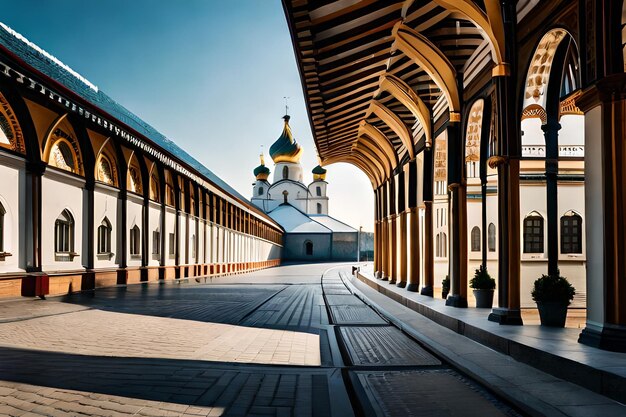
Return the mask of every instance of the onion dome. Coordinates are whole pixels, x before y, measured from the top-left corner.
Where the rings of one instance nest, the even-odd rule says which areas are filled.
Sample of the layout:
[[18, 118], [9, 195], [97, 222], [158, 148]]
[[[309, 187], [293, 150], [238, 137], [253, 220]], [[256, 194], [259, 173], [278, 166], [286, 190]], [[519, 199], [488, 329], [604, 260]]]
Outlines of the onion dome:
[[268, 176], [269, 176], [270, 172], [269, 168], [266, 167], [264, 163], [264, 157], [262, 153], [260, 156], [261, 164], [257, 167], [255, 168], [253, 172], [257, 180], [267, 180]]
[[283, 118], [285, 122], [283, 131], [280, 137], [274, 142], [270, 148], [270, 155], [274, 163], [287, 162], [298, 163], [302, 153], [302, 149], [298, 143], [296, 143], [292, 135], [289, 124], [290, 116], [286, 115]]
[[312, 170], [314, 181], [321, 180], [325, 180], [326, 176], [327, 170], [322, 167], [318, 165]]

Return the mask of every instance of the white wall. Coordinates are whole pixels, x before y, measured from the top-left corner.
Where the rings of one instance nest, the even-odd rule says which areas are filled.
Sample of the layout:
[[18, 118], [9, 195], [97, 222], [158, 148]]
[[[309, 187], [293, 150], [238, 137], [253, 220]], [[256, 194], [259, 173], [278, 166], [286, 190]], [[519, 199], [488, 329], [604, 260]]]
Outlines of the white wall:
[[[119, 260], [120, 254], [118, 250], [118, 221], [117, 217], [118, 207], [118, 194], [116, 189], [96, 183], [94, 193], [94, 233], [93, 237], [94, 251], [94, 268], [110, 268], [117, 267]], [[98, 229], [105, 217], [107, 218], [111, 226], [111, 251], [114, 256], [108, 257], [102, 255], [98, 256]]]
[[165, 241], [165, 265], [170, 266], [175, 265], [175, 254], [171, 254], [169, 235], [173, 233], [175, 236], [176, 230], [175, 224], [176, 220], [176, 212], [174, 208], [166, 205], [165, 216], [165, 232], [162, 237]]
[[[47, 272], [82, 269], [83, 231], [83, 191], [84, 181], [73, 176], [59, 172], [52, 168], [48, 168], [42, 179], [42, 207], [46, 208], [42, 212], [42, 240], [41, 245], [43, 270]], [[55, 222], [64, 209], [68, 209], [74, 220], [74, 251], [79, 255], [74, 257], [72, 261], [64, 262], [55, 262]]]
[[[127, 265], [130, 267], [137, 267], [142, 266], [142, 254], [145, 248], [143, 246], [143, 242], [140, 240], [140, 248], [139, 255], [131, 256], [130, 239], [130, 230], [136, 225], [140, 230], [140, 239], [143, 237], [143, 203], [143, 199], [137, 197], [129, 194], [127, 201], [127, 224], [124, 232], [127, 240]], [[149, 240], [152, 237], [150, 233]]]
[[[152, 233], [157, 230], [160, 232], [161, 241], [168, 238], [161, 229], [161, 204], [150, 200], [149, 205], [149, 218], [148, 249], [148, 266], [160, 266], [160, 260], [161, 246], [158, 250], [159, 255], [153, 255], [153, 237]], [[166, 246], [166, 259], [167, 257], [167, 244]]]
[[0, 197], [0, 201], [5, 209], [4, 222], [4, 252], [11, 253], [12, 256], [6, 257], [4, 261], [0, 261], [0, 273], [13, 272], [18, 272], [24, 270], [20, 268], [20, 250], [23, 244], [22, 237], [20, 233], [20, 213], [22, 209], [20, 197], [20, 178], [25, 176], [24, 168], [10, 167], [11, 166], [0, 165]]

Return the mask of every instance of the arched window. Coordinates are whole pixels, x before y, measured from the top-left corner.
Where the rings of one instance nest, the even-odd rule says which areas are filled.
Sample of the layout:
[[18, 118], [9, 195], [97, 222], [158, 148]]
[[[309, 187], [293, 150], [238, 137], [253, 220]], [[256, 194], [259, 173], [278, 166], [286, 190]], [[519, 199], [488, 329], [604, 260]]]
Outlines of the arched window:
[[524, 244], [524, 253], [544, 253], [544, 219], [538, 212], [531, 212], [524, 220], [523, 238]]
[[128, 172], [128, 187], [129, 191], [139, 194], [142, 194], [142, 188], [140, 172], [137, 167], [131, 166]]
[[158, 177], [157, 176], [153, 174], [150, 178], [150, 199], [156, 202], [160, 202], [159, 183]]
[[468, 118], [466, 133], [465, 155], [466, 171], [467, 178], [477, 178], [480, 174], [479, 166], [480, 160], [480, 149], [484, 101], [481, 98], [472, 105]]
[[73, 151], [71, 149], [70, 144], [63, 140], [59, 140], [53, 144], [50, 150], [49, 164], [55, 167], [68, 171], [72, 172], [76, 172], [77, 170]]
[[322, 214], [322, 205], [321, 203], [317, 203], [317, 214]]
[[310, 241], [306, 241], [305, 244], [305, 254], [308, 255], [313, 255], [313, 243]]
[[442, 257], [447, 257], [447, 237], [446, 233], [442, 233]]
[[561, 225], [561, 253], [568, 254], [582, 254], [582, 217], [573, 211], [569, 211], [563, 216], [562, 216], [560, 221]]
[[476, 226], [472, 228], [471, 233], [471, 251], [474, 252], [480, 252], [481, 248], [480, 233], [480, 228]]
[[193, 262], [195, 262], [196, 254], [196, 238], [194, 233], [191, 238], [191, 257]]
[[317, 186], [316, 189], [316, 196], [322, 196], [322, 191], [320, 186]]
[[289, 177], [289, 170], [288, 166], [284, 166], [282, 172], [282, 178], [284, 179], [288, 179]]
[[5, 226], [4, 228], [5, 222], [5, 217], [6, 211], [1, 203], [0, 204], [0, 252], [4, 252], [4, 234]]
[[440, 233], [436, 235], [436, 250], [435, 248], [436, 253], [436, 257], [441, 257], [441, 233]]
[[496, 250], [496, 228], [494, 223], [490, 223], [488, 227], [488, 251], [491, 252], [495, 252]]
[[139, 256], [141, 253], [141, 243], [140, 230], [138, 226], [134, 225], [130, 230], [130, 252], [131, 256]]
[[264, 189], [263, 187], [259, 187], [258, 190], [258, 194], [259, 196], [263, 195]]
[[[64, 210], [55, 221], [55, 250], [56, 254], [65, 255], [69, 255], [73, 252], [74, 246], [74, 218], [68, 210]], [[58, 260], [72, 260], [65, 257], [65, 256], [55, 258]]]
[[97, 164], [97, 177], [98, 181], [102, 182], [109, 185], [116, 185], [115, 171], [111, 161], [106, 155], [100, 154]]
[[98, 237], [98, 241], [97, 254], [107, 254], [111, 253], [111, 234], [112, 228], [109, 220], [105, 217], [98, 228], [97, 233]]
[[160, 253], [160, 249], [161, 241], [159, 228], [157, 228], [157, 229], [153, 231], [152, 238], [152, 254], [155, 255], [159, 255]]

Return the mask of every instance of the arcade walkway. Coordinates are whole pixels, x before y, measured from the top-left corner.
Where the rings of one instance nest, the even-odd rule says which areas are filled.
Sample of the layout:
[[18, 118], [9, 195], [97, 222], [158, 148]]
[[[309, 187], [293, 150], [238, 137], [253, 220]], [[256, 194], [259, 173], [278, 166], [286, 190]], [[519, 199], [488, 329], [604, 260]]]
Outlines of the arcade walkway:
[[[43, 301], [21, 300], [0, 302], [0, 415], [32, 416], [205, 415], [312, 416], [389, 415], [468, 416], [565, 415], [624, 415], [625, 407], [606, 398], [528, 367], [422, 318], [419, 330], [401, 331], [366, 303], [373, 302], [349, 273], [349, 267], [319, 264], [286, 266], [244, 275], [168, 283], [100, 289], [93, 296], [77, 295]], [[467, 356], [480, 357], [536, 386], [519, 401], [519, 391], [512, 395], [479, 372], [464, 368], [462, 375], [444, 360], [453, 346], [461, 346]], [[432, 344], [435, 336], [447, 339], [447, 343]], [[480, 385], [468, 376], [477, 377], [484, 385]], [[418, 341], [420, 333], [430, 337]]]

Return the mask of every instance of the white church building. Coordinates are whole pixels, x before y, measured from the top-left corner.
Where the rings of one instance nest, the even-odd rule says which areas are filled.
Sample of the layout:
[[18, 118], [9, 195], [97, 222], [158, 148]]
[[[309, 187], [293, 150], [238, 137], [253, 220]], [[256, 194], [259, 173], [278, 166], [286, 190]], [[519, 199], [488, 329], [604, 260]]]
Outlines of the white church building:
[[328, 215], [329, 201], [327, 194], [326, 170], [318, 165], [312, 170], [313, 180], [307, 187], [303, 179], [303, 169], [299, 161], [303, 150], [293, 137], [289, 124], [290, 116], [286, 115], [283, 132], [270, 148], [270, 155], [275, 165], [273, 183], [269, 182], [270, 169], [265, 166], [263, 153], [261, 156], [261, 165], [255, 168], [254, 173], [256, 180], [253, 184], [253, 193], [251, 202], [265, 212], [275, 221], [282, 226], [285, 232], [283, 239], [283, 260], [322, 261], [352, 261], [357, 259], [358, 243], [358, 231]]

